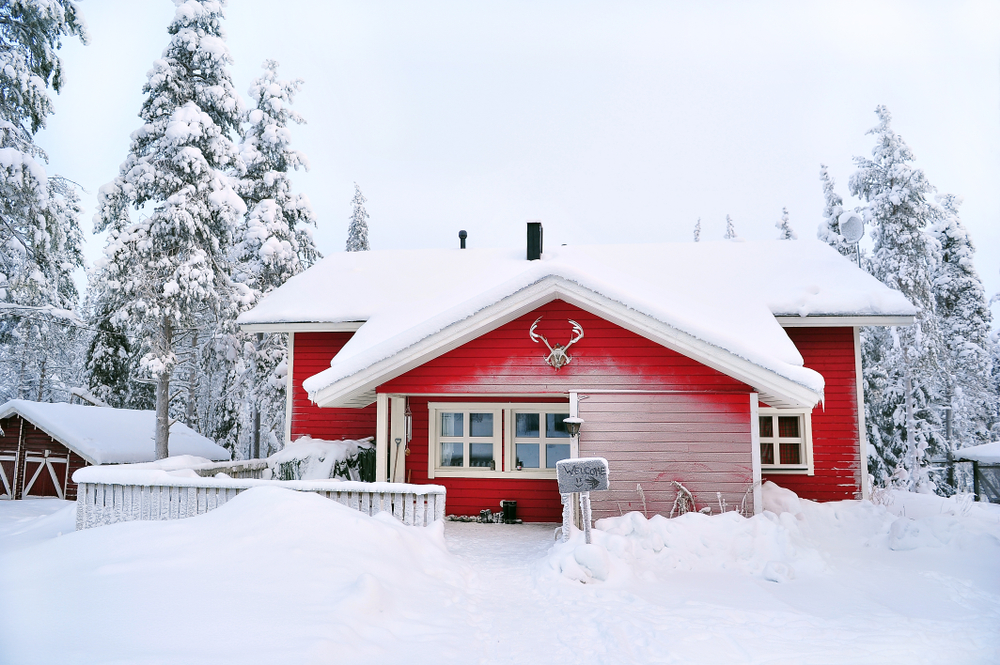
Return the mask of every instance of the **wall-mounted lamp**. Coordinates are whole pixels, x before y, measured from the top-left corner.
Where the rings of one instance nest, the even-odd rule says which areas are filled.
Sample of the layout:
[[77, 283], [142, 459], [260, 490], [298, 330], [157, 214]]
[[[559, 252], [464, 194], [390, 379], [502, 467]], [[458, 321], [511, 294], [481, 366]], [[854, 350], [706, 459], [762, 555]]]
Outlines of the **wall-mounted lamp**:
[[563, 423], [565, 426], [568, 434], [572, 437], [578, 436], [581, 426], [585, 422], [582, 418], [576, 417], [568, 417], [563, 419]]
[[407, 402], [404, 413], [404, 432], [405, 440], [408, 445], [412, 438], [412, 413], [409, 406], [408, 401]]

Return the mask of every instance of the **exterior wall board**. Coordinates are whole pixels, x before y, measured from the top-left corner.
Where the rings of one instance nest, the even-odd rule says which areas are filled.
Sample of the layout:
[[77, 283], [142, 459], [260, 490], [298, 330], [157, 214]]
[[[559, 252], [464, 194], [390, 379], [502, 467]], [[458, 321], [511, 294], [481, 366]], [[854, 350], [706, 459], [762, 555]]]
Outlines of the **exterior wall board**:
[[[635, 510], [643, 511], [649, 516], [656, 514], [669, 515], [677, 492], [672, 481], [681, 482], [694, 496], [697, 509], [710, 505], [717, 512], [719, 491], [729, 508], [738, 507], [753, 482], [749, 392], [741, 393], [636, 394], [622, 395], [594, 393], [581, 395], [579, 412], [585, 423], [581, 430], [579, 446], [581, 457], [602, 456], [608, 459], [611, 471], [609, 491], [591, 493], [594, 518], [611, 517]], [[751, 495], [746, 508], [753, 510]], [[692, 412], [700, 416], [691, 420]]]
[[831, 328], [813, 328], [803, 327], [784, 329], [803, 357], [805, 366], [820, 372], [826, 380], [825, 399], [813, 409], [812, 416], [814, 475], [794, 474], [762, 474], [764, 480], [770, 480], [797, 493], [800, 497], [820, 501], [830, 501], [861, 498], [861, 475], [865, 470], [866, 462], [860, 459], [857, 396], [853, 329], [849, 327]]
[[299, 333], [294, 335], [294, 358], [292, 372], [292, 407], [291, 440], [307, 435], [312, 437], [331, 440], [346, 439], [359, 439], [375, 435], [376, 419], [376, 408], [374, 404], [363, 409], [341, 408], [319, 408], [309, 400], [308, 394], [302, 387], [302, 381], [328, 368], [331, 360], [351, 337], [353, 333], [322, 332], [318, 333]]

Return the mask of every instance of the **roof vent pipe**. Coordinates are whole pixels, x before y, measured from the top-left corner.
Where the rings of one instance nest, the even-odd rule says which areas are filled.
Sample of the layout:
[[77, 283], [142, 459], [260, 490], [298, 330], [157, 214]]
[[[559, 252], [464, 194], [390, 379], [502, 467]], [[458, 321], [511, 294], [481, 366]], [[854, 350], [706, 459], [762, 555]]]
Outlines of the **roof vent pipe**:
[[541, 221], [527, 221], [527, 260], [531, 261], [540, 259], [543, 249], [543, 233]]
[[458, 236], [460, 240], [460, 249], [466, 249], [466, 239], [468, 235], [465, 230], [460, 230]]

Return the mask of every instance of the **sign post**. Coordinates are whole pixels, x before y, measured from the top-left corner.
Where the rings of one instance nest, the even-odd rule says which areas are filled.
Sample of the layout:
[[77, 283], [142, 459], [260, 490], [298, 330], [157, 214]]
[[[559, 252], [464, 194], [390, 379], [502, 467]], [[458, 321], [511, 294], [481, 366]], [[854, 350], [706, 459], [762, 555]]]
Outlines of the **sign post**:
[[556, 464], [559, 490], [562, 496], [563, 510], [562, 541], [566, 542], [569, 538], [572, 521], [572, 494], [579, 493], [586, 543], [591, 544], [591, 514], [590, 491], [608, 490], [608, 463], [606, 458], [578, 458], [561, 460]]

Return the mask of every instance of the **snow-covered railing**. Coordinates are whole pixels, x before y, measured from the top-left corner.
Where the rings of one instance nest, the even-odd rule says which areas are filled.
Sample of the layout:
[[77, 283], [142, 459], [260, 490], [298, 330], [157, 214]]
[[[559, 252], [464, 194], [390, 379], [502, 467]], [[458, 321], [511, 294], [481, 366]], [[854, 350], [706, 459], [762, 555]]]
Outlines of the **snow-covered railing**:
[[201, 477], [192, 469], [168, 471], [127, 467], [140, 465], [86, 467], [76, 472], [72, 478], [78, 484], [77, 505], [77, 530], [125, 521], [178, 519], [202, 514], [221, 506], [242, 492], [253, 487], [274, 486], [298, 491], [313, 492], [368, 515], [387, 511], [406, 525], [425, 526], [445, 516], [445, 488], [439, 485], [416, 485], [397, 483], [372, 483], [332, 480], [284, 481], [227, 477]]

